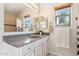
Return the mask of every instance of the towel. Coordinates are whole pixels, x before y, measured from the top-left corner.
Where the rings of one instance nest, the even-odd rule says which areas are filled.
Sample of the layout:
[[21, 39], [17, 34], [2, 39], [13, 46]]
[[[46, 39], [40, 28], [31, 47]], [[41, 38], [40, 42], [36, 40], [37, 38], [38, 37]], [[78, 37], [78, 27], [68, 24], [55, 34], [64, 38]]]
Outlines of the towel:
[[70, 34], [70, 28], [56, 28], [55, 31], [55, 43], [56, 47], [69, 48], [69, 44]]

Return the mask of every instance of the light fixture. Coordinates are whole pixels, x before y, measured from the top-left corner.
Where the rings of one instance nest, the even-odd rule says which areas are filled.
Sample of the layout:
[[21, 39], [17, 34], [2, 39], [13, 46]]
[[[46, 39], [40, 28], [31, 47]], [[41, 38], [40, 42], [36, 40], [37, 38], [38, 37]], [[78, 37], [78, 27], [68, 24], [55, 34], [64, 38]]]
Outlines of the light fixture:
[[33, 3], [24, 3], [25, 5], [31, 9], [36, 12], [38, 11], [38, 7]]

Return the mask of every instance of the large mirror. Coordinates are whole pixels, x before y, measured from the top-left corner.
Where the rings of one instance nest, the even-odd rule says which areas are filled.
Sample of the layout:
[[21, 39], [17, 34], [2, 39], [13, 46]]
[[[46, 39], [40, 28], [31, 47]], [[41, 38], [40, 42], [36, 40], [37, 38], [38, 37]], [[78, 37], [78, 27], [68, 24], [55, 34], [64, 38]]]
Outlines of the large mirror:
[[[26, 32], [33, 31], [32, 28], [31, 24], [32, 24], [33, 17], [36, 17], [37, 12], [37, 8], [38, 4], [33, 4], [29, 3], [28, 4], [26, 3], [27, 4], [23, 3], [5, 3], [4, 6], [4, 32]], [[34, 8], [33, 6], [34, 5]], [[30, 7], [29, 8], [29, 6], [30, 6]], [[31, 16], [28, 16], [29, 15]], [[25, 17], [26, 16], [28, 17]]]
[[40, 17], [36, 17], [35, 21], [36, 25], [36, 30], [38, 31], [42, 30], [42, 31], [46, 29], [48, 29], [48, 19], [42, 16], [38, 16]]

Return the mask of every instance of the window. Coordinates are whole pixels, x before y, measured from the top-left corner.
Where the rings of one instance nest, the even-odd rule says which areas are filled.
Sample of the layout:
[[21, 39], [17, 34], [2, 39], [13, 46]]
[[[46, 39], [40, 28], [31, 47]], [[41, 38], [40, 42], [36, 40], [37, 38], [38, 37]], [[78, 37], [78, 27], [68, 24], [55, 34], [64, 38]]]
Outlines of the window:
[[70, 7], [66, 7], [68, 8], [59, 9], [55, 11], [56, 15], [56, 25], [59, 26], [70, 26], [70, 21], [71, 17], [70, 19], [71, 14], [70, 11], [71, 13], [71, 8]]
[[30, 16], [26, 16], [28, 17], [25, 17], [25, 27], [26, 31], [29, 31], [30, 29], [31, 23]]

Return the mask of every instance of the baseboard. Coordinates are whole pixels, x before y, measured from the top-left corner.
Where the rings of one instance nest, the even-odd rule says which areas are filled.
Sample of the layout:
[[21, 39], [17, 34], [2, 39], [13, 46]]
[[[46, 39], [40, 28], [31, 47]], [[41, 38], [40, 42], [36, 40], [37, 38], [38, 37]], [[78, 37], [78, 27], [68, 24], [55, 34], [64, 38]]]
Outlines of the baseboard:
[[53, 54], [59, 56], [65, 56], [54, 52], [48, 51], [48, 53]]

